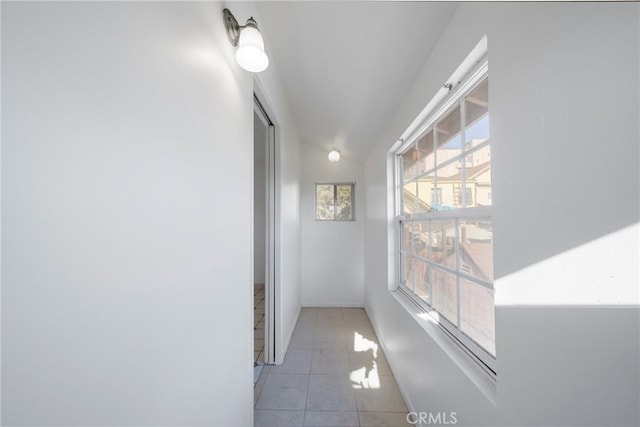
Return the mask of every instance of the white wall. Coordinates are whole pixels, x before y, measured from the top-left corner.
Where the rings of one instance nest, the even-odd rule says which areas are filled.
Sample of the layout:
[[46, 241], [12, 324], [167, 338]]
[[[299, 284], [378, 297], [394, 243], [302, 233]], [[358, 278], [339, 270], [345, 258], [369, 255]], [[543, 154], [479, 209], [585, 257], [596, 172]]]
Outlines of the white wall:
[[266, 238], [266, 166], [265, 162], [267, 143], [267, 128], [254, 113], [254, 217], [254, 227], [253, 231], [254, 237], [254, 284], [265, 284]]
[[[365, 164], [367, 213], [365, 245], [365, 304], [376, 330], [383, 340], [398, 383], [415, 411], [457, 411], [458, 425], [638, 425], [639, 377], [638, 273], [639, 139], [639, 4], [508, 4], [462, 3], [414, 85]], [[496, 276], [497, 406], [493, 405], [388, 291], [387, 151], [483, 35], [488, 34], [493, 175], [494, 264]]]
[[[276, 131], [280, 142], [279, 147], [279, 153], [276, 154], [280, 172], [277, 180], [280, 191], [277, 198], [280, 211], [280, 223], [277, 228], [280, 236], [279, 261], [280, 270], [276, 272], [280, 288], [276, 290], [276, 308], [278, 335], [282, 338], [276, 342], [276, 363], [282, 363], [296, 324], [301, 306], [301, 255], [300, 173], [300, 144], [294, 123], [289, 112], [285, 113], [283, 107], [278, 115], [280, 127]], [[279, 104], [274, 100], [272, 105], [286, 105], [284, 100]]]
[[[222, 5], [218, 3], [2, 3], [2, 230], [2, 425], [223, 425], [244, 427], [252, 424], [252, 222], [253, 76], [238, 67], [222, 24]], [[283, 194], [283, 245], [289, 245], [281, 258], [284, 287], [281, 327], [291, 329], [300, 306], [299, 279], [299, 219], [296, 134], [286, 117], [280, 124], [285, 154], [281, 155]], [[286, 111], [273, 70], [262, 87], [280, 113]]]
[[[364, 303], [364, 207], [363, 164], [344, 158], [335, 163], [329, 162], [326, 151], [307, 144], [302, 144], [302, 178], [301, 182], [302, 238], [302, 306], [353, 306], [362, 307]], [[355, 221], [350, 222], [315, 221], [315, 182], [355, 182]]]

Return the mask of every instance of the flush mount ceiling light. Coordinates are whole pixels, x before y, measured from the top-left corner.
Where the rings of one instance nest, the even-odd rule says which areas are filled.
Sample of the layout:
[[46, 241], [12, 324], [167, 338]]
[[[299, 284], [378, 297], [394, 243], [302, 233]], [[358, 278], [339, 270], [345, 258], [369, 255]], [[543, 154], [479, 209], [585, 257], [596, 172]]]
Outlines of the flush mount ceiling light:
[[256, 22], [252, 17], [247, 20], [246, 25], [241, 27], [231, 12], [226, 7], [223, 11], [223, 16], [228, 37], [232, 45], [237, 48], [236, 55], [236, 60], [241, 67], [248, 71], [256, 73], [264, 71], [268, 66], [269, 60], [265, 52], [263, 39]]
[[330, 162], [337, 162], [339, 161], [341, 157], [340, 152], [336, 150], [332, 150], [328, 155], [328, 158]]

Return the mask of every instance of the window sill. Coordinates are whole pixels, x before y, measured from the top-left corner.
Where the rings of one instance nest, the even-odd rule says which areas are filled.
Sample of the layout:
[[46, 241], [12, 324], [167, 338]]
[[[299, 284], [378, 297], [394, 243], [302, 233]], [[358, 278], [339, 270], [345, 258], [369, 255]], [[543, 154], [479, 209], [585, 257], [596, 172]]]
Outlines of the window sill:
[[391, 294], [437, 344], [463, 372], [491, 403], [495, 406], [497, 405], [497, 384], [496, 379], [492, 377], [483, 369], [450, 337], [444, 332], [434, 319], [424, 312], [398, 290], [392, 290]]

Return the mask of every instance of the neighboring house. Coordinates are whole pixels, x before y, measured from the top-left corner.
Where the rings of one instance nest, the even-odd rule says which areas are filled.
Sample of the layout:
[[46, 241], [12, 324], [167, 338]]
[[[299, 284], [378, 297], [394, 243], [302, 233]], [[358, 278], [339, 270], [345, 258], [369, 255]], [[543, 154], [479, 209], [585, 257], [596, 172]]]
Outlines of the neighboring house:
[[[427, 175], [420, 179], [417, 185], [406, 185], [403, 194], [405, 199], [404, 207], [407, 213], [423, 212], [434, 210], [445, 210], [453, 208], [463, 207], [463, 200], [462, 189], [465, 188], [466, 206], [491, 206], [491, 175], [490, 146], [486, 146], [466, 156], [466, 169], [463, 176], [461, 160], [454, 162], [442, 169], [437, 178], [437, 185], [432, 174]], [[412, 173], [420, 167], [421, 158], [417, 151], [413, 151], [415, 162], [406, 169]], [[439, 158], [448, 155], [453, 157], [460, 152], [454, 149], [446, 149], [439, 151]], [[485, 140], [471, 140], [468, 149], [469, 149]]]

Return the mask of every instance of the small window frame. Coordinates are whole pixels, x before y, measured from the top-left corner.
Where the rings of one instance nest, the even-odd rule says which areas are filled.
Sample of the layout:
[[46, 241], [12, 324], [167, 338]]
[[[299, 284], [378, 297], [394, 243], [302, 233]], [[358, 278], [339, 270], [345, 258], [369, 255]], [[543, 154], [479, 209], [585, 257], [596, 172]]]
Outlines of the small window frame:
[[[315, 182], [314, 189], [314, 212], [315, 220], [321, 222], [352, 222], [356, 221], [356, 213], [355, 182]], [[337, 204], [337, 186], [349, 186], [351, 195], [351, 215], [349, 219], [335, 218], [335, 211], [334, 214], [334, 218], [332, 219], [318, 218], [318, 201], [317, 197], [318, 191], [318, 186], [322, 185], [329, 185], [333, 186], [334, 208]]]

